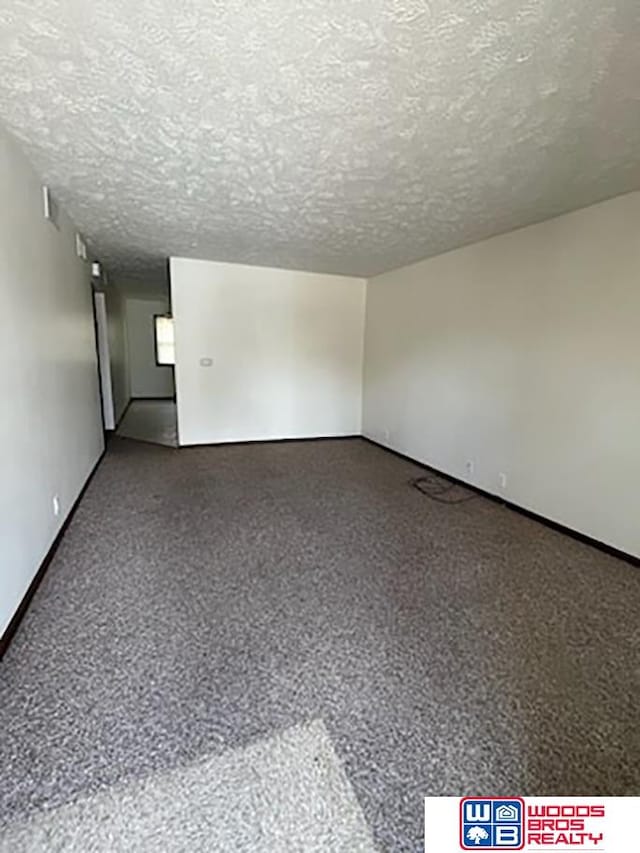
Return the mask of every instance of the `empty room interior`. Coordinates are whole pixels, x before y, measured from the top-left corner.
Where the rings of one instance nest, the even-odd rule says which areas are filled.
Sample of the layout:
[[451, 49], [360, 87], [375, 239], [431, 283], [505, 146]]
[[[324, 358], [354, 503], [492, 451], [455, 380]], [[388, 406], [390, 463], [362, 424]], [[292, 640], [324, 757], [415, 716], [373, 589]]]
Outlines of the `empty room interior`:
[[[636, 0], [461, 0], [264, 0], [93, 0], [3, 0], [0, 10], [0, 260], [2, 387], [0, 428], [0, 852], [54, 851], [430, 851], [522, 848], [527, 829], [465, 824], [464, 798], [623, 797], [640, 808], [640, 246], [640, 8]], [[434, 840], [449, 811], [457, 816], [450, 847]]]

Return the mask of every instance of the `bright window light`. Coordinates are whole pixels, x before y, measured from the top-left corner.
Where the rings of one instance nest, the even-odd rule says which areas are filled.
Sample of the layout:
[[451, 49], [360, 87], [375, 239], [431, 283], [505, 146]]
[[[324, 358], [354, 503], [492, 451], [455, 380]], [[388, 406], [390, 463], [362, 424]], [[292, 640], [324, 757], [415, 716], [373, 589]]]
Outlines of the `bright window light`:
[[155, 315], [154, 318], [156, 361], [158, 365], [175, 365], [175, 352], [174, 319], [169, 315]]

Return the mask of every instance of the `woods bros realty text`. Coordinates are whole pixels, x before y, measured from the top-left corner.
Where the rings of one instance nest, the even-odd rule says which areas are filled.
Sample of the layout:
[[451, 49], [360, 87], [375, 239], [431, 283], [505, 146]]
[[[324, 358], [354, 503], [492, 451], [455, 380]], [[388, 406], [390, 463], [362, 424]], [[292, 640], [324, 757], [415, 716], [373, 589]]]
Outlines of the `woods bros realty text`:
[[591, 825], [591, 820], [605, 817], [605, 805], [577, 805], [530, 805], [526, 807], [525, 830], [525, 843], [529, 845], [537, 844], [542, 845], [583, 845], [587, 843], [595, 846], [602, 843], [604, 836], [602, 832], [587, 831], [587, 825]]

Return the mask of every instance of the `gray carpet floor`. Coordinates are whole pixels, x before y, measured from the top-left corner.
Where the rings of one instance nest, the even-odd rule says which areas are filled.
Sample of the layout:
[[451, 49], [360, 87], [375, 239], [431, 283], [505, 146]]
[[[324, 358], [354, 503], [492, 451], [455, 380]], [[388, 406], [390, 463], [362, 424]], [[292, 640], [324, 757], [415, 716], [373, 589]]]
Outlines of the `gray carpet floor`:
[[126, 783], [116, 784], [91, 796], [12, 824], [0, 837], [0, 853], [32, 853], [36, 851], [76, 853], [185, 853], [279, 851], [291, 853], [376, 853], [370, 830], [322, 722], [317, 721], [245, 747], [229, 750], [218, 756]]
[[159, 772], [174, 770], [321, 719], [380, 849], [394, 851], [421, 849], [424, 795], [638, 794], [640, 787], [640, 631], [640, 574], [639, 570], [483, 498], [455, 505], [436, 503], [406, 484], [421, 469], [359, 439], [169, 450], [116, 438], [91, 484], [10, 649], [0, 665], [0, 822], [8, 823]]

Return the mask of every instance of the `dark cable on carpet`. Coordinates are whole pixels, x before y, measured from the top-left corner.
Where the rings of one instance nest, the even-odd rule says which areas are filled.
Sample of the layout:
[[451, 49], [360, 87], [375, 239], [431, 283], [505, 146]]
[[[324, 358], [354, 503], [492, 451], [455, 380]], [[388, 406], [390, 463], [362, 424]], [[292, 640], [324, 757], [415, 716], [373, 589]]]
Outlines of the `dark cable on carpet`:
[[478, 495], [474, 493], [465, 495], [460, 497], [448, 496], [451, 491], [457, 488], [464, 489], [464, 487], [457, 483], [449, 480], [443, 477], [436, 477], [432, 475], [423, 475], [408, 481], [412, 486], [422, 494], [437, 502], [451, 505], [464, 503], [478, 498]]

